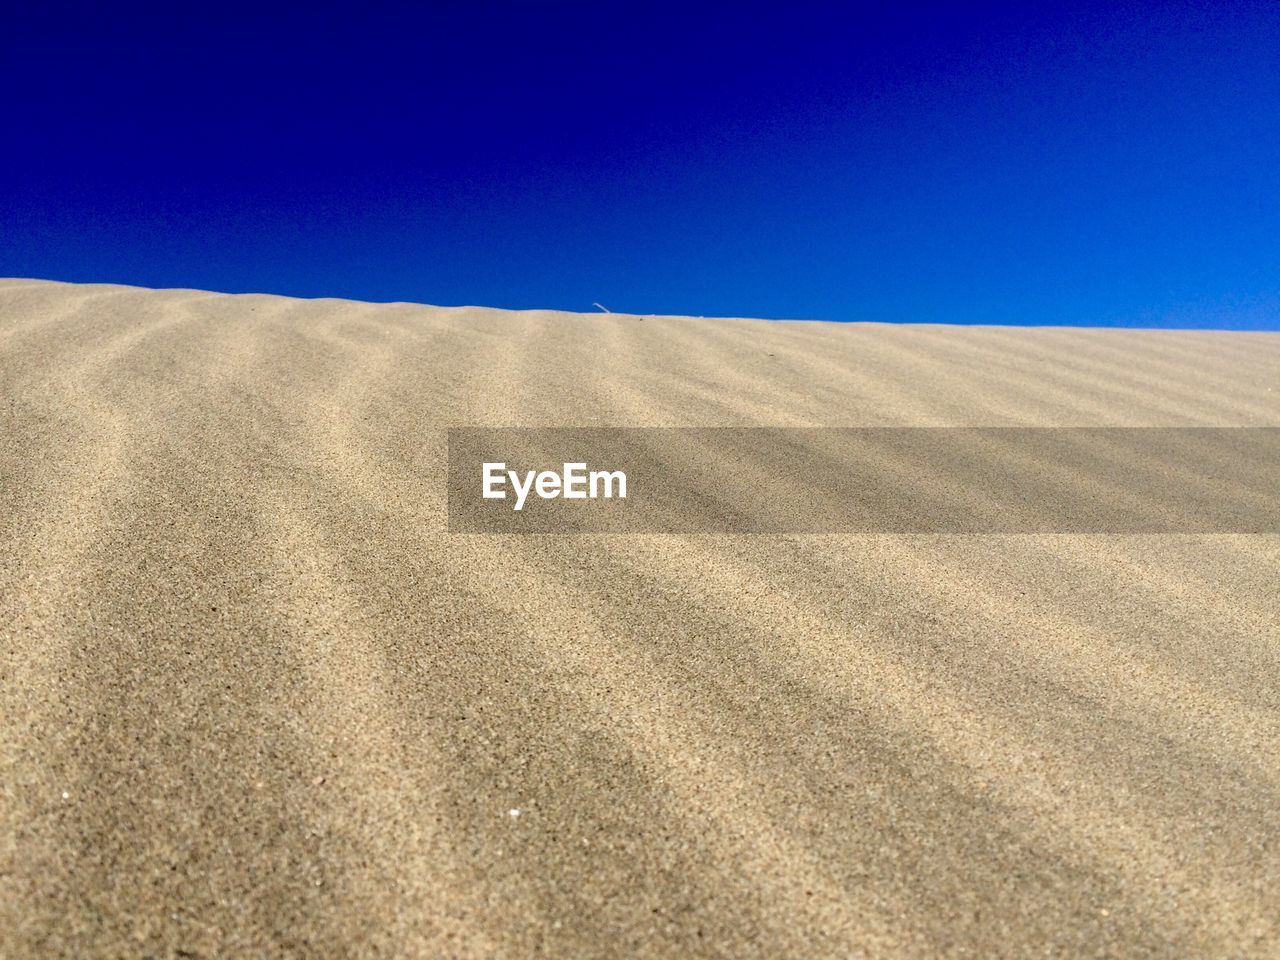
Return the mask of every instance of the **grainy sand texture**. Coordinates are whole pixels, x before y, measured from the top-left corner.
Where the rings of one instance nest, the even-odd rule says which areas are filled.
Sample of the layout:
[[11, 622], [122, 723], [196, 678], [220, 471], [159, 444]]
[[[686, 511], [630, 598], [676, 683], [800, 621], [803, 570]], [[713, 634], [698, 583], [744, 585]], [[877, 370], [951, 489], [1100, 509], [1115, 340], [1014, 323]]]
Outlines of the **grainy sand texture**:
[[498, 311], [8, 280], [0, 282], [0, 957], [1273, 957], [1280, 940], [1280, 537], [1260, 535], [1052, 536], [466, 536], [445, 532], [445, 445], [448, 426], [1280, 425], [1280, 334], [852, 325]]

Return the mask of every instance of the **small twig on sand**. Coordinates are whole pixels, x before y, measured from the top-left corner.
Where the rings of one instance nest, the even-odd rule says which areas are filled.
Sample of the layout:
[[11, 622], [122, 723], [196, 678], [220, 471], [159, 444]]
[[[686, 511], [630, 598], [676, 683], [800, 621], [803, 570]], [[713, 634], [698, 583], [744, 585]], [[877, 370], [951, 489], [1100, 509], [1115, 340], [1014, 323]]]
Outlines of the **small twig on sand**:
[[593, 306], [597, 307], [602, 311], [606, 313], [612, 313], [609, 309], [603, 305], [597, 302], [593, 302]]

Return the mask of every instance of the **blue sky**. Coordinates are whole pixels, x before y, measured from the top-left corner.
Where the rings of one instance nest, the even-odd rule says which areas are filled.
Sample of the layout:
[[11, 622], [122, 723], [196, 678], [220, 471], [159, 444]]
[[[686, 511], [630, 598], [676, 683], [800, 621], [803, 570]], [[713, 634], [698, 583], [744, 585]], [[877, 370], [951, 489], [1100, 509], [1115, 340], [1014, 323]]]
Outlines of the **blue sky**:
[[0, 154], [0, 275], [366, 299], [588, 310], [596, 300], [616, 311], [856, 320], [1280, 328], [1280, 7], [1274, 4], [1012, 5], [696, 5], [529, 2], [455, 5], [406, 13], [366, 8], [358, 19], [313, 9], [186, 11], [67, 6], [0, 15], [0, 80], [6, 147]]

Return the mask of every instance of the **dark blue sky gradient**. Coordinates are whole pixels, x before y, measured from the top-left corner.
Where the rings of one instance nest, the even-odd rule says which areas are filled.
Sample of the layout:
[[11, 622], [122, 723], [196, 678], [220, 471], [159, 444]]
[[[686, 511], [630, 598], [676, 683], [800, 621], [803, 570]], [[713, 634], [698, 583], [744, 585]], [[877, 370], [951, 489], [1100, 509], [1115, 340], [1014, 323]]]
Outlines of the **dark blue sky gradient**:
[[0, 80], [5, 148], [0, 153], [0, 275], [366, 299], [588, 310], [598, 300], [616, 311], [859, 320], [1280, 328], [1280, 4], [1112, 4], [1045, 12], [1040, 4], [866, 7], [826, 5], [523, 3], [397, 14], [365, 11], [359, 20], [317, 11], [132, 12], [108, 5], [0, 14]]

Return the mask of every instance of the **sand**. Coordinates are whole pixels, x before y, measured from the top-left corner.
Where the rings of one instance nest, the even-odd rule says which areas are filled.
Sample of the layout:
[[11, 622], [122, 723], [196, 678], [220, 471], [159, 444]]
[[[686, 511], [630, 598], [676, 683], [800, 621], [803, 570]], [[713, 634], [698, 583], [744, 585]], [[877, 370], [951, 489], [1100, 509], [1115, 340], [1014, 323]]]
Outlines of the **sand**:
[[1280, 945], [1280, 536], [465, 536], [445, 532], [445, 429], [451, 426], [1280, 425], [1280, 334], [850, 325], [499, 311], [6, 280], [0, 293], [0, 957], [326, 956], [1277, 957]]

